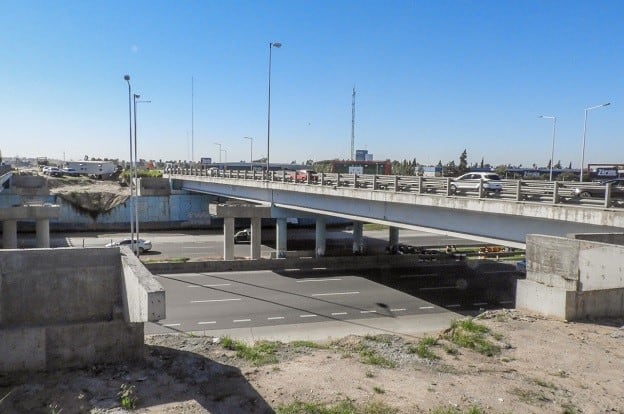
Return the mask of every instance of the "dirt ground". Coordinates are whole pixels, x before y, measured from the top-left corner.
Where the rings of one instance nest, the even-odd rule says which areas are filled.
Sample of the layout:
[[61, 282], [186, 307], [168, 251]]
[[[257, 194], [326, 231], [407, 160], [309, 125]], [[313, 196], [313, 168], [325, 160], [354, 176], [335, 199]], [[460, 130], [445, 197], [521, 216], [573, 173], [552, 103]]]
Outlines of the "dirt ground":
[[[318, 348], [309, 343], [282, 344], [275, 349], [275, 362], [260, 366], [237, 356], [236, 351], [224, 348], [224, 339], [183, 334], [151, 336], [146, 338], [145, 360], [122, 366], [95, 366], [88, 369], [25, 375], [0, 376], [0, 413], [121, 413], [120, 386], [132, 387], [128, 399], [136, 404], [135, 413], [262, 413], [283, 412], [295, 402], [308, 403], [316, 408], [347, 402], [366, 413], [624, 413], [624, 320], [604, 320], [581, 323], [568, 323], [510, 310], [483, 312], [474, 321], [489, 328], [489, 337], [500, 349], [500, 353], [489, 356], [452, 344], [445, 332], [431, 333], [438, 343], [429, 347], [431, 355], [424, 357], [412, 351], [421, 338], [401, 336], [347, 337]], [[310, 409], [290, 412], [319, 412]]]

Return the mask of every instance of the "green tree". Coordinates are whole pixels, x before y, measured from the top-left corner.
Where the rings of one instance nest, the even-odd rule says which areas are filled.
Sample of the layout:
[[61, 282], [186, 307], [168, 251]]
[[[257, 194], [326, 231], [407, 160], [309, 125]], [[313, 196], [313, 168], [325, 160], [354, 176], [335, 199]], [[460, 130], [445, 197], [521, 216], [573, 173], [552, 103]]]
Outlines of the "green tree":
[[467, 154], [467, 152], [465, 148], [464, 150], [460, 156], [459, 160], [459, 164], [457, 168], [458, 175], [459, 174], [463, 174], [468, 171]]

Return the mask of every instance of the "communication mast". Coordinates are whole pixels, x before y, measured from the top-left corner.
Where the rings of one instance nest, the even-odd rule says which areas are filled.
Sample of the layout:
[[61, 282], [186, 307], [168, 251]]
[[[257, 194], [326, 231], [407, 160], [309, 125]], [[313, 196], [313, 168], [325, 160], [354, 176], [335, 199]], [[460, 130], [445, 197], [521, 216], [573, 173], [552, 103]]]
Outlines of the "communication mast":
[[352, 96], [352, 119], [351, 140], [351, 161], [355, 160], [355, 147], [354, 143], [355, 139], [354, 131], [355, 121], [355, 99], [356, 95], [355, 86], [353, 87]]

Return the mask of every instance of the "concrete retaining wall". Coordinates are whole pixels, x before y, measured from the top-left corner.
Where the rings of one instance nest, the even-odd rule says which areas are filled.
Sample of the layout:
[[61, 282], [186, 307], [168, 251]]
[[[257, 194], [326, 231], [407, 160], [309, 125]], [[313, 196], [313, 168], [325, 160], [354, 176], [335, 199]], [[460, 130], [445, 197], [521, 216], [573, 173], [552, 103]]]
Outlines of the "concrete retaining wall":
[[534, 235], [527, 236], [527, 278], [518, 282], [515, 307], [527, 309], [563, 319], [572, 320], [599, 317], [624, 317], [624, 245], [604, 243], [592, 240], [620, 241], [624, 235], [608, 234], [603, 236], [595, 235], [572, 235], [568, 238]]
[[[82, 249], [67, 248], [63, 249], [0, 250], [0, 372], [53, 369], [88, 366], [95, 363], [113, 363], [141, 357], [143, 342], [143, 322], [150, 320], [164, 318], [164, 289], [147, 273], [136, 275], [134, 270], [141, 265], [128, 249]], [[122, 262], [122, 255], [129, 256]]]

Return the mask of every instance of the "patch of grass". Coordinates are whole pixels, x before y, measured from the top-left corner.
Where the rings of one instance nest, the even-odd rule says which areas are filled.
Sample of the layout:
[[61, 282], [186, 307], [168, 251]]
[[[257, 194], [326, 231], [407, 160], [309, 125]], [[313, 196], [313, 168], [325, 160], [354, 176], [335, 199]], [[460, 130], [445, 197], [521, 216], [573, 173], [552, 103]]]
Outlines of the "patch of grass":
[[558, 388], [554, 383], [548, 382], [544, 380], [538, 379], [534, 379], [533, 382], [537, 385], [546, 388], [557, 390]]
[[332, 405], [325, 405], [318, 403], [311, 403], [296, 401], [290, 404], [276, 408], [276, 414], [397, 414], [398, 410], [382, 402], [373, 402], [360, 406], [356, 405], [352, 400], [345, 400]]
[[484, 414], [487, 412], [474, 405], [464, 411], [454, 407], [439, 407], [434, 409], [430, 414]]
[[384, 394], [385, 392], [386, 391], [382, 388], [378, 386], [374, 386], [373, 389], [374, 392], [378, 394]]
[[265, 341], [260, 341], [253, 345], [248, 345], [243, 342], [234, 340], [226, 336], [221, 339], [221, 346], [225, 349], [236, 351], [236, 355], [237, 357], [251, 362], [257, 366], [272, 364], [279, 362], [276, 354], [279, 347], [279, 342]]
[[360, 357], [360, 361], [366, 364], [379, 366], [387, 368], [396, 368], [396, 363], [380, 355], [370, 348], [364, 345], [361, 345], [358, 350]]
[[389, 336], [385, 335], [371, 335], [367, 334], [364, 338], [367, 340], [374, 342], [382, 343], [387, 344], [391, 344], [392, 340]]
[[549, 402], [550, 400], [545, 394], [544, 392], [540, 390], [536, 391], [528, 389], [523, 389], [515, 387], [511, 392], [519, 397], [520, 400], [526, 403], [530, 404], [534, 404], [537, 402]]
[[432, 337], [427, 336], [419, 340], [420, 341], [415, 345], [411, 345], [407, 348], [409, 353], [414, 353], [423, 359], [432, 360], [439, 359], [439, 357], [432, 352], [430, 348], [432, 346], [434, 346], [438, 343], [436, 339]]
[[289, 343], [292, 347], [296, 349], [299, 348], [322, 349], [326, 349], [329, 347], [326, 345], [317, 343], [310, 341], [304, 341], [300, 340], [298, 341], [293, 341]]
[[501, 350], [499, 346], [491, 342], [487, 337], [490, 333], [489, 329], [483, 325], [475, 323], [473, 319], [454, 320], [449, 328], [444, 334], [446, 339], [458, 346], [468, 348], [487, 356], [492, 356], [500, 354]]
[[578, 407], [571, 403], [563, 403], [561, 407], [563, 409], [562, 413], [565, 414], [578, 414], [582, 413], [582, 410], [578, 408]]
[[371, 378], [375, 377], [375, 375], [373, 371], [371, 370], [367, 370], [365, 374], [365, 375], [367, 378]]
[[363, 226], [363, 230], [368, 231], [384, 230], [388, 229], [388, 226], [374, 223], [364, 223]]

